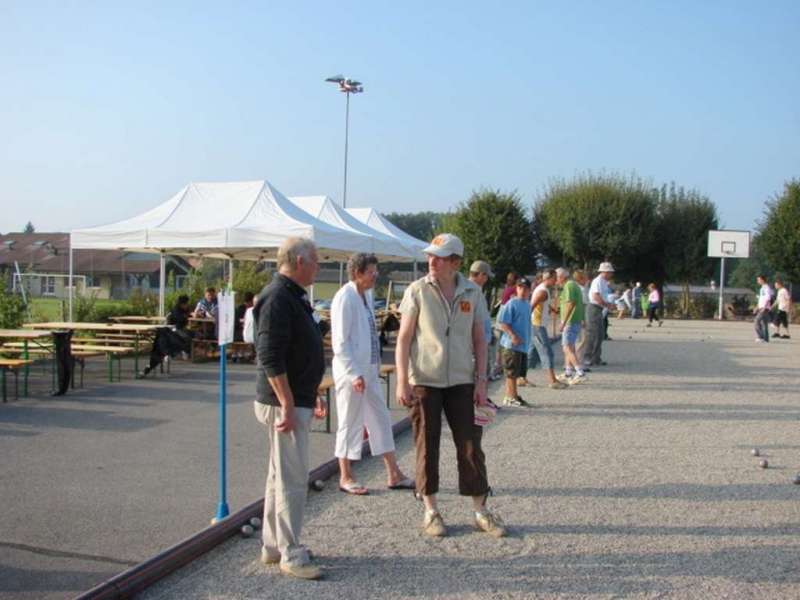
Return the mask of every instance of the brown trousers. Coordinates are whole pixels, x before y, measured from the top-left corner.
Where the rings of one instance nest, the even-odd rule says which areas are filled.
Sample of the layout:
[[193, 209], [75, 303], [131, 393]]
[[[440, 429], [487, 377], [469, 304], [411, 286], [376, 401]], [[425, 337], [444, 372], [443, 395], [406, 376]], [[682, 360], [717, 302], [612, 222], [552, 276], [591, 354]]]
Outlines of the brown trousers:
[[466, 384], [443, 388], [414, 386], [410, 415], [414, 434], [416, 451], [416, 491], [423, 495], [433, 495], [439, 491], [439, 454], [443, 411], [450, 427], [456, 448], [458, 469], [459, 493], [465, 496], [482, 496], [489, 492], [484, 454], [481, 449], [482, 428], [474, 426], [473, 384]]

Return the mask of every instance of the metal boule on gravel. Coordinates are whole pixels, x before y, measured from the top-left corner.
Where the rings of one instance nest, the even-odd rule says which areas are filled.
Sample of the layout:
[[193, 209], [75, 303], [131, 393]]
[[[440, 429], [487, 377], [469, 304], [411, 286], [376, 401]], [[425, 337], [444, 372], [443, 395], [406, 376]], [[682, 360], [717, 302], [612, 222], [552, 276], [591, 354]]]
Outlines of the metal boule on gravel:
[[798, 474], [794, 476], [793, 483], [796, 485], [800, 485], [800, 474]]
[[323, 490], [325, 486], [325, 482], [319, 479], [312, 481], [311, 488], [317, 491], [321, 491]]
[[760, 456], [760, 452], [758, 448], [753, 448], [751, 451], [752, 456], [756, 457]]
[[759, 466], [763, 469], [767, 469], [769, 466], [769, 464], [767, 460], [766, 459], [762, 459], [759, 463]]
[[255, 529], [257, 530], [261, 528], [262, 523], [260, 518], [256, 517], [252, 517], [249, 521], [250, 525]]
[[251, 537], [254, 533], [254, 529], [251, 525], [247, 524], [242, 526], [241, 531], [241, 535], [244, 537]]

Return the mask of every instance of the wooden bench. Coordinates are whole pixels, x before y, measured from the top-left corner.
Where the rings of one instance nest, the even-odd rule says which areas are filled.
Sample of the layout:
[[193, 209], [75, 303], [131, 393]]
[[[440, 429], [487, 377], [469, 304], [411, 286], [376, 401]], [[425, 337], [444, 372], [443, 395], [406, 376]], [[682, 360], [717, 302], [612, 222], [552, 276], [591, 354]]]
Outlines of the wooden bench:
[[387, 408], [390, 408], [390, 378], [391, 374], [396, 371], [395, 365], [389, 364], [381, 364], [379, 372], [379, 377], [386, 382], [386, 400]]
[[19, 370], [32, 364], [33, 360], [17, 359], [0, 359], [0, 379], [2, 379], [2, 397], [3, 403], [7, 402], [6, 372], [13, 372], [15, 379], [15, 399], [19, 398], [18, 392], [19, 384]]
[[121, 358], [134, 353], [134, 348], [126, 346], [125, 347], [94, 344], [72, 344], [71, 350], [73, 354], [80, 352], [86, 352], [101, 353], [106, 355], [108, 363], [109, 382], [113, 382], [113, 361], [116, 360], [117, 362], [118, 381], [121, 381]]

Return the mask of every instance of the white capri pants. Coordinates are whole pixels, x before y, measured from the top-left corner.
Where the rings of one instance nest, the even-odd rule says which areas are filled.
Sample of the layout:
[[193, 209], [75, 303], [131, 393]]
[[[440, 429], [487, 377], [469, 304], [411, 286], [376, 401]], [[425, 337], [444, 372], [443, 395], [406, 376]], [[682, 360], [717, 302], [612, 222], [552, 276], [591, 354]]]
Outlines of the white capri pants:
[[366, 390], [362, 393], [358, 393], [353, 390], [351, 379], [344, 377], [336, 383], [336, 402], [338, 423], [335, 450], [335, 457], [356, 460], [361, 460], [364, 427], [368, 430], [371, 452], [375, 457], [395, 450], [390, 415], [385, 403], [382, 386], [378, 374], [377, 364], [372, 366], [364, 376]]

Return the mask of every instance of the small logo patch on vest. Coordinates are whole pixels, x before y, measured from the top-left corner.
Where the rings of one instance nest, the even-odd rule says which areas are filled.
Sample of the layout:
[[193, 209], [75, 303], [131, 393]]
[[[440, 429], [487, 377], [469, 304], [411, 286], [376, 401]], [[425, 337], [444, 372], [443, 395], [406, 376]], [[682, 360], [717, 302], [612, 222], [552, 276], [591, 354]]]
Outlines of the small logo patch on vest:
[[460, 304], [460, 308], [462, 312], [466, 313], [470, 312], [471, 307], [471, 303], [468, 301], [461, 301]]

